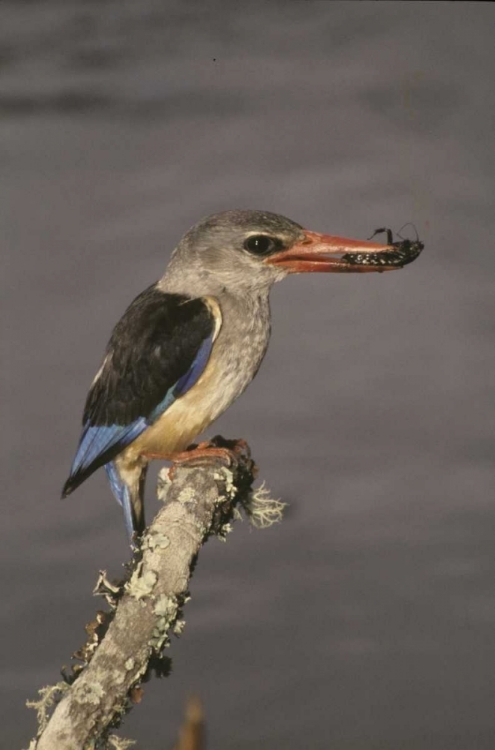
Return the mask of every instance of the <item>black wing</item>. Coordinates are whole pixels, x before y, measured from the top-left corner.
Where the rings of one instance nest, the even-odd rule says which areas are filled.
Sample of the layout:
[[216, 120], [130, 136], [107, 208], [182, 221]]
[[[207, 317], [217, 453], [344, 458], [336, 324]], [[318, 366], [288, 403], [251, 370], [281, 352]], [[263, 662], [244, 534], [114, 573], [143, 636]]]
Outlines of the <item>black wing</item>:
[[207, 303], [201, 299], [162, 292], [154, 285], [143, 292], [131, 303], [111, 335], [103, 365], [89, 391], [83, 415], [83, 431], [70, 474], [63, 491], [64, 496], [73, 490], [98, 468], [111, 460], [135, 439], [167, 409], [175, 399], [182, 395], [197, 381], [207, 363], [212, 347], [215, 330], [215, 319]]

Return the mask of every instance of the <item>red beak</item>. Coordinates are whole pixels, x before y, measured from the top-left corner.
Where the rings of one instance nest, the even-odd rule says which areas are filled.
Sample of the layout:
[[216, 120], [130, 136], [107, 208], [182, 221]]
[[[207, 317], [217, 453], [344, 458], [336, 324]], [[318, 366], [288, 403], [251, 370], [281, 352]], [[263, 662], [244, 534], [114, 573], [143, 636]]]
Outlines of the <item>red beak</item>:
[[302, 240], [288, 249], [270, 256], [266, 258], [265, 263], [286, 268], [290, 273], [313, 272], [380, 272], [400, 268], [415, 258], [408, 259], [403, 251], [398, 252], [402, 243], [384, 244], [316, 233], [308, 230], [304, 230], [304, 236]]

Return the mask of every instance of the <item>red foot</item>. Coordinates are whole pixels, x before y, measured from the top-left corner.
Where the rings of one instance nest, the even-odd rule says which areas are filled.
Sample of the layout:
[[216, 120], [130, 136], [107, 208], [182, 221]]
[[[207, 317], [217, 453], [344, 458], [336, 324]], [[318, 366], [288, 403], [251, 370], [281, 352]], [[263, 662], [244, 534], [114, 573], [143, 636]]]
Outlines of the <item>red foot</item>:
[[250, 460], [251, 456], [249, 447], [246, 441], [241, 439], [235, 440], [226, 440], [220, 436], [216, 436], [209, 441], [204, 441], [198, 444], [193, 444], [184, 451], [173, 453], [157, 453], [147, 452], [143, 454], [145, 458], [171, 461], [174, 465], [169, 469], [169, 475], [172, 479], [176, 465], [184, 464], [189, 462], [193, 465], [203, 465], [213, 459], [220, 458], [227, 467], [235, 466], [241, 457]]
[[236, 466], [241, 456], [250, 460], [250, 450], [245, 440], [227, 440], [219, 436], [215, 436], [211, 441], [204, 441], [198, 444], [192, 444], [189, 448], [184, 451], [169, 454], [151, 453], [146, 453], [145, 457], [149, 459], [159, 459], [171, 461], [174, 464], [169, 471], [169, 475], [172, 479], [176, 465], [187, 463], [194, 465], [203, 465], [214, 459], [220, 458], [227, 467]]

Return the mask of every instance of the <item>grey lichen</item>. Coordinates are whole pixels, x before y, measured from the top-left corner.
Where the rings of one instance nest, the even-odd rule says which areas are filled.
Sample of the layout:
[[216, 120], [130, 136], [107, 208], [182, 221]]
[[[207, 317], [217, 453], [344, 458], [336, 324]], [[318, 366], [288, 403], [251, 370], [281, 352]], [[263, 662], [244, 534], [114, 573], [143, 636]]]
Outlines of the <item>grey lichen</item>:
[[148, 547], [152, 550], [159, 549], [165, 549], [170, 546], [170, 538], [166, 535], [162, 533], [152, 533], [147, 538], [147, 543]]
[[87, 703], [98, 706], [104, 694], [104, 690], [100, 684], [96, 682], [92, 683], [81, 683], [77, 682], [74, 687], [74, 696], [78, 703], [82, 704]]
[[179, 619], [175, 623], [173, 627], [173, 631], [174, 635], [179, 636], [181, 635], [184, 629], [186, 624], [185, 620]]
[[151, 570], [145, 571], [143, 574], [141, 564], [135, 571], [126, 586], [128, 593], [135, 598], [139, 600], [150, 595], [152, 592], [157, 580], [157, 574]]
[[217, 533], [217, 537], [220, 541], [225, 542], [226, 542], [227, 535], [231, 533], [233, 530], [233, 525], [229, 522], [225, 522], [222, 526], [218, 531]]
[[136, 745], [136, 741], [114, 735], [109, 735], [107, 742], [107, 748], [114, 750], [129, 750], [132, 746]]
[[245, 511], [252, 525], [258, 528], [267, 528], [281, 521], [283, 517], [283, 511], [287, 504], [277, 499], [272, 498], [269, 491], [264, 482], [259, 487], [251, 491], [246, 499], [242, 504]]
[[178, 501], [183, 504], [193, 503], [197, 503], [197, 495], [195, 487], [188, 486], [181, 490], [178, 497]]
[[[223, 493], [228, 499], [233, 499], [237, 493], [237, 489], [234, 483], [234, 475], [232, 471], [227, 466], [222, 466], [216, 471], [214, 475], [214, 479], [223, 483], [224, 483]], [[219, 502], [223, 502], [224, 498], [220, 497]]]
[[113, 584], [107, 577], [106, 570], [100, 570], [99, 574], [93, 593], [94, 596], [103, 596], [113, 611], [116, 608], [119, 596], [121, 592], [121, 584]]
[[167, 501], [168, 492], [172, 484], [172, 481], [169, 475], [169, 468], [164, 468], [158, 473], [157, 490], [157, 494], [158, 500], [164, 503]]
[[178, 602], [176, 597], [163, 594], [158, 597], [158, 598], [153, 608], [154, 613], [159, 617], [164, 617], [170, 619], [176, 616], [178, 608]]
[[176, 597], [163, 594], [157, 599], [153, 609], [157, 619], [150, 641], [150, 645], [158, 652], [169, 645], [168, 631], [174, 624], [179, 612], [179, 604]]
[[[54, 685], [45, 687], [39, 690], [40, 699], [37, 701], [26, 701], [26, 706], [35, 710], [37, 714], [38, 728], [38, 736], [42, 733], [48, 723], [50, 710], [60, 699], [64, 692], [69, 689], [69, 685], [65, 682], [59, 682]], [[34, 739], [30, 744], [30, 750], [32, 745]]]
[[120, 586], [112, 583], [107, 577], [107, 574], [105, 570], [100, 570], [93, 594], [100, 594], [102, 588], [103, 588], [115, 595], [119, 594]]

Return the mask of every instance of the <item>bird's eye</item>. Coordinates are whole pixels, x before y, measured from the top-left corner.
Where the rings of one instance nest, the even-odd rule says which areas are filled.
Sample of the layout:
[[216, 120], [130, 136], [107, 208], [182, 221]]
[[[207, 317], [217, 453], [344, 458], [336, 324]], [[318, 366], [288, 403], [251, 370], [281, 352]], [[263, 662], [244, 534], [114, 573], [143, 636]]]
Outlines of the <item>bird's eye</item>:
[[278, 239], [270, 237], [266, 235], [252, 235], [245, 240], [244, 244], [244, 248], [255, 255], [266, 255], [279, 248], [281, 243]]

